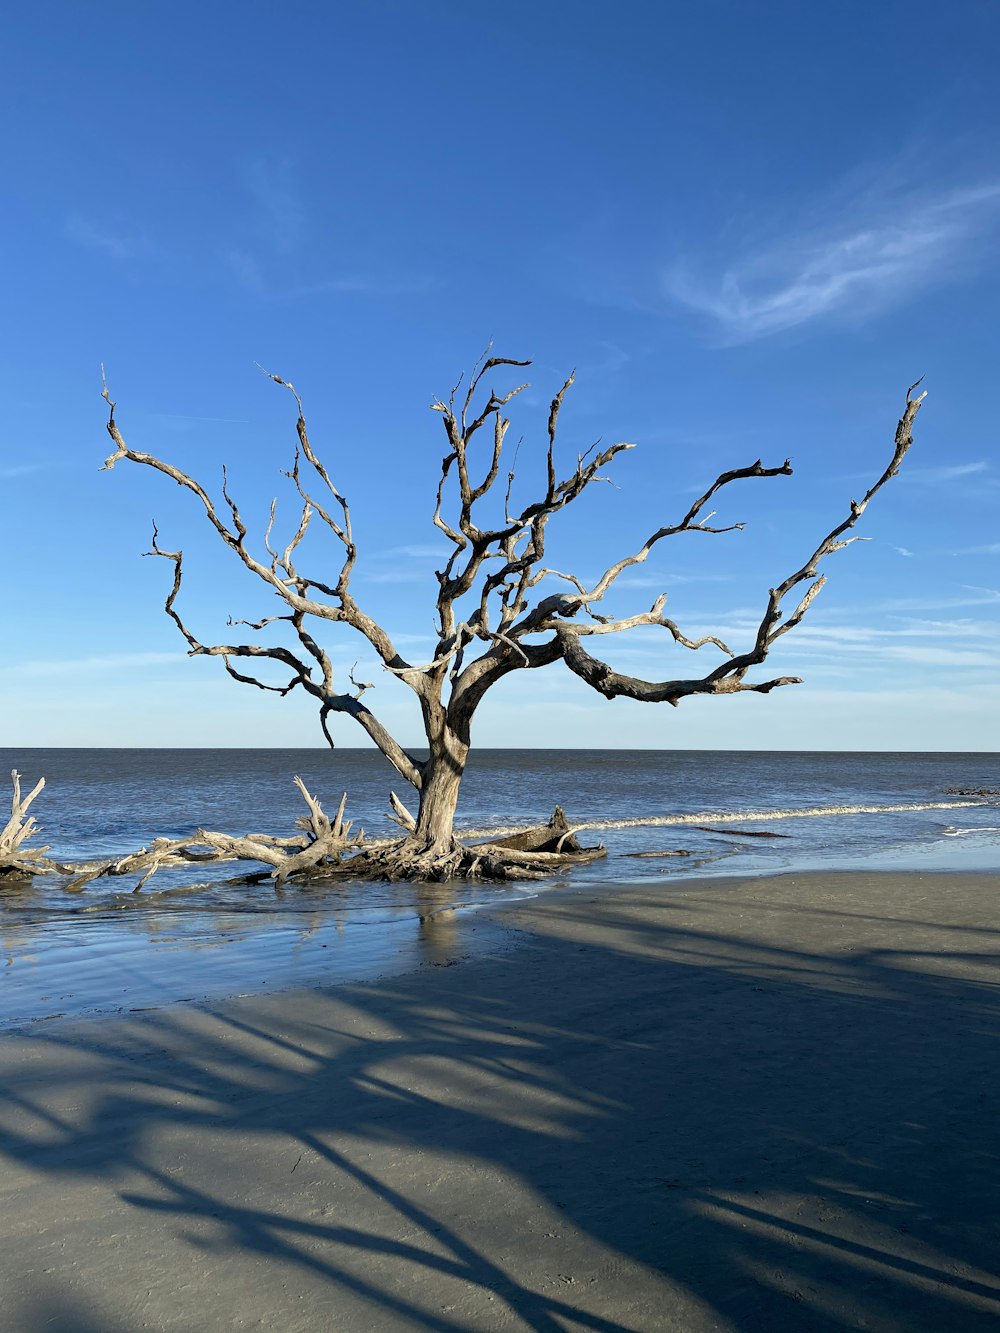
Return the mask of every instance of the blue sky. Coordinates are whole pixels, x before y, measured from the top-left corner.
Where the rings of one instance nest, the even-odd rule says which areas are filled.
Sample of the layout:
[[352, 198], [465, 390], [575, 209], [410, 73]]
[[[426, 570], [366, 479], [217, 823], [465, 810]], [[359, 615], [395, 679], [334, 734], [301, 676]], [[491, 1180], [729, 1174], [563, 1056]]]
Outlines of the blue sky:
[[[258, 362], [292, 380], [304, 398], [312, 436], [351, 503], [362, 550], [355, 593], [419, 661], [429, 648], [437, 544], [430, 520], [444, 434], [429, 406], [492, 339], [497, 353], [534, 360], [512, 427], [526, 488], [552, 394], [574, 366], [578, 377], [562, 419], [564, 460], [599, 437], [639, 445], [552, 533], [552, 564], [592, 575], [685, 511], [696, 488], [730, 466], [792, 457], [795, 475], [724, 492], [719, 519], [747, 521], [744, 533], [677, 538], [617, 588], [611, 611], [644, 611], [661, 590], [680, 625], [745, 645], [771, 585], [795, 568], [886, 462], [907, 385], [924, 374], [928, 395], [906, 471], [871, 506], [860, 542], [827, 563], [830, 580], [809, 618], [768, 663], [807, 682], [769, 695], [688, 701], [678, 709], [602, 700], [559, 666], [511, 677], [480, 709], [478, 744], [763, 748], [1000, 749], [1000, 619], [997, 429], [993, 404], [1000, 288], [1000, 101], [995, 74], [1000, 12], [994, 3], [652, 3], [474, 6], [456, 3], [53, 3], [9, 18], [1, 51], [4, 124], [0, 499], [4, 555], [0, 709], [6, 745], [320, 744], [311, 706], [238, 687], [215, 661], [189, 660], [162, 609], [170, 568], [143, 557], [155, 517], [165, 546], [186, 551], [185, 616], [206, 641], [225, 636], [225, 615], [257, 619], [275, 609], [237, 574], [177, 487], [124, 463], [108, 474], [99, 363], [105, 363], [125, 438], [216, 484], [224, 461], [251, 528], [262, 528], [295, 439], [290, 399], [255, 369]], [[407, 744], [421, 736], [411, 699], [345, 633], [335, 657], [378, 686], [366, 699]], [[657, 680], [708, 668], [649, 631], [622, 640], [614, 665]], [[348, 746], [363, 739], [345, 718], [336, 734]], [[278, 518], [295, 525], [290, 498]]]

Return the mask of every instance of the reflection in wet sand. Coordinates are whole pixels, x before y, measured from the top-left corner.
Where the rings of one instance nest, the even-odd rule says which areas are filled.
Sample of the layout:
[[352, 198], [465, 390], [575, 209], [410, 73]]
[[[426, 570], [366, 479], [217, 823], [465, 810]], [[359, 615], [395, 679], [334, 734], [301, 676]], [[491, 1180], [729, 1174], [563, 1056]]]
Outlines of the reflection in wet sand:
[[197, 1002], [215, 997], [362, 980], [427, 965], [442, 966], [455, 958], [505, 946], [506, 934], [496, 926], [479, 921], [447, 886], [408, 886], [408, 901], [357, 904], [342, 903], [289, 911], [248, 912], [171, 910], [157, 903], [140, 912], [50, 913], [34, 918], [0, 920], [0, 942], [5, 962], [0, 1000], [0, 1027], [9, 1028], [59, 1015], [135, 1011], [174, 1003]]

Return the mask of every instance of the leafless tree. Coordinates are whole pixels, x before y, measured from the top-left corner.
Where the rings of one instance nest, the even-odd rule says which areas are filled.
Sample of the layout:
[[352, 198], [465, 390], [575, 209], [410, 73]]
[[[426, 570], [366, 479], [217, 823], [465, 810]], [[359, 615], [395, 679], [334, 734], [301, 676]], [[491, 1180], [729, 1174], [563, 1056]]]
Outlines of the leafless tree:
[[[154, 529], [153, 553], [173, 562], [173, 582], [164, 606], [194, 655], [218, 656], [233, 679], [282, 694], [301, 688], [316, 699], [322, 729], [330, 745], [329, 715], [342, 712], [355, 720], [420, 797], [415, 818], [395, 796], [394, 806], [408, 836], [378, 853], [380, 869], [389, 874], [440, 877], [482, 868], [483, 858], [457, 842], [452, 826], [470, 746], [472, 717], [488, 690], [511, 673], [561, 662], [602, 696], [676, 705], [687, 696], [765, 692], [800, 681], [794, 677], [748, 678], [781, 636], [798, 626], [826, 580], [818, 568], [823, 558], [858, 539], [848, 535], [875, 494], [895, 475], [912, 442], [912, 425], [925, 395], [908, 392], [887, 468], [802, 564], [769, 591], [753, 641], [737, 652], [715, 635], [690, 639], [665, 612], [666, 595], [659, 595], [648, 610], [620, 619], [595, 609], [625, 570], [643, 562], [660, 542], [685, 532], [717, 534], [741, 528], [742, 524], [715, 525], [710, 504], [720, 491], [738, 481], [791, 475], [790, 461], [768, 468], [760, 461], [720, 474], [678, 520], [660, 527], [636, 549], [610, 564], [593, 584], [545, 565], [547, 527], [556, 514], [572, 505], [630, 443], [595, 446], [561, 474], [556, 449], [560, 412], [574, 376], [568, 378], [550, 404], [538, 496], [525, 506], [513, 503], [515, 468], [501, 468], [509, 425], [508, 406], [527, 384], [499, 394], [483, 380], [502, 369], [531, 363], [486, 355], [447, 398], [430, 404], [442, 419], [448, 442], [436, 488], [433, 522], [450, 544], [450, 554], [437, 574], [436, 645], [430, 662], [415, 664], [400, 654], [389, 632], [360, 605], [350, 587], [358, 556], [348, 504], [310, 441], [299, 393], [277, 374], [268, 377], [291, 393], [297, 409], [297, 442], [289, 478], [301, 507], [297, 528], [284, 546], [274, 540], [275, 507], [260, 546], [255, 548], [223, 474], [221, 501], [214, 500], [200, 482], [165, 460], [126, 445], [105, 383], [113, 451], [104, 466], [109, 469], [122, 457], [162, 473], [195, 495], [224, 546], [284, 605], [281, 613], [258, 620], [230, 622], [250, 631], [243, 642], [206, 644], [188, 627], [177, 608], [183, 573], [182, 552], [162, 549]], [[335, 680], [333, 664], [319, 637], [324, 622], [341, 623], [365, 639], [388, 671], [411, 688], [419, 703], [429, 754], [422, 760], [404, 749], [361, 698], [370, 687], [350, 677], [346, 688]], [[694, 652], [712, 644], [723, 659], [702, 675], [653, 681], [619, 673], [591, 651], [595, 639], [643, 626], [661, 627], [673, 644]], [[339, 569], [306, 572], [300, 559], [310, 527], [318, 522], [334, 535], [343, 553]], [[260, 658], [278, 663], [290, 673], [286, 683], [274, 685], [250, 673]], [[266, 639], [277, 628], [285, 632], [281, 643]], [[559, 591], [541, 593], [543, 579]], [[494, 518], [485, 519], [490, 498]]]

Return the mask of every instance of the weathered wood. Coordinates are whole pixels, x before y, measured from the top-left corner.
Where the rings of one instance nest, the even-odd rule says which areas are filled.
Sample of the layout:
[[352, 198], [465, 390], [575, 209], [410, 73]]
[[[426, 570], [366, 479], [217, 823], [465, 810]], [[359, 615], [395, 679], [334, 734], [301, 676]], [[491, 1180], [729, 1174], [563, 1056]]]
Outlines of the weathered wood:
[[390, 804], [394, 813], [390, 818], [396, 823], [409, 832], [415, 831], [416, 825], [416, 819], [395, 792], [390, 792]]
[[[244, 628], [234, 642], [204, 643], [181, 617], [182, 552], [161, 549], [155, 527], [151, 553], [173, 563], [173, 581], [163, 606], [193, 654], [219, 657], [230, 676], [242, 683], [284, 695], [299, 688], [315, 700], [323, 735], [333, 744], [327, 721], [344, 713], [360, 725], [402, 777], [420, 794], [415, 817], [393, 797], [395, 818], [408, 834], [406, 845], [381, 859], [396, 872], [409, 856], [414, 876], [448, 877], [459, 866], [479, 874], [516, 850], [539, 850], [526, 831], [479, 860], [468, 858], [453, 830], [475, 712], [487, 692], [512, 672], [561, 662], [601, 695], [675, 704], [690, 696], [768, 693], [799, 678], [749, 679], [781, 637], [801, 622], [826, 581], [819, 564], [859, 538], [850, 533], [874, 496], [897, 472], [912, 443], [912, 428], [924, 397], [908, 390], [887, 468], [797, 568], [769, 591], [761, 617], [740, 653], [715, 634], [690, 638], [666, 613], [666, 592], [639, 613], [617, 617], [597, 610], [625, 573], [680, 534], [722, 534], [741, 530], [742, 522], [713, 522], [715, 497], [736, 484], [791, 475], [789, 460], [767, 467], [759, 460], [721, 473], [688, 508], [610, 564], [592, 582], [545, 566], [549, 523], [593, 485], [608, 480], [603, 471], [633, 445], [625, 441], [592, 448], [560, 468], [555, 454], [560, 415], [574, 376], [569, 376], [550, 402], [547, 435], [532, 498], [515, 501], [517, 453], [507, 470], [500, 467], [510, 420], [504, 412], [527, 384], [499, 393], [483, 378], [530, 362], [490, 355], [487, 348], [464, 385], [430, 405], [441, 417], [448, 443], [439, 468], [432, 517], [443, 546], [434, 610], [436, 642], [426, 663], [407, 661], [385, 629], [360, 604], [350, 582], [357, 560], [350, 506], [311, 444], [299, 392], [279, 375], [263, 372], [294, 399], [296, 445], [288, 477], [302, 510], [287, 545], [272, 539], [276, 511], [273, 506], [260, 557], [247, 541], [247, 527], [224, 479], [220, 500], [175, 465], [126, 444], [106, 382], [107, 430], [115, 446], [104, 467], [124, 459], [163, 474], [193, 496], [222, 543], [255, 583], [284, 604], [281, 614], [228, 622]], [[340, 684], [320, 631], [335, 626], [352, 630], [417, 698], [428, 752], [425, 761], [407, 752], [361, 699], [373, 687], [349, 673]], [[695, 652], [709, 646], [722, 656], [699, 676], [651, 681], [619, 672], [585, 647], [598, 636], [628, 632], [641, 626], [665, 630], [668, 644]], [[343, 559], [306, 570], [310, 527], [324, 526]], [[283, 672], [277, 683], [250, 673], [260, 664]]]
[[552, 852], [579, 853], [584, 850], [579, 844], [562, 808], [557, 805], [547, 824], [533, 826], [499, 838], [489, 840], [474, 845], [514, 851], [533, 852]]
[[792, 836], [768, 831], [757, 831], [692, 825], [691, 828], [700, 831], [728, 836], [758, 838], [788, 838]]
[[671, 857], [686, 857], [696, 854], [689, 849], [670, 849], [668, 850], [656, 850], [625, 853], [626, 857], [634, 859], [668, 858]]
[[288, 838], [256, 833], [237, 836], [200, 828], [191, 837], [179, 839], [157, 838], [148, 846], [121, 856], [75, 863], [58, 862], [43, 855], [49, 848], [33, 849], [30, 854], [16, 855], [16, 850], [37, 828], [33, 820], [24, 816], [28, 806], [45, 785], [43, 778], [27, 798], [21, 799], [19, 778], [16, 772], [12, 774], [14, 789], [11, 818], [0, 836], [0, 872], [30, 877], [37, 874], [56, 874], [68, 877], [67, 891], [77, 892], [97, 878], [140, 875], [132, 891], [138, 893], [159, 869], [245, 860], [270, 866], [270, 875], [280, 887], [292, 874], [302, 873], [329, 862], [338, 862], [347, 851], [360, 849], [364, 844], [364, 830], [351, 837], [351, 822], [344, 819], [346, 793], [342, 796], [337, 813], [332, 823], [299, 777], [293, 779], [310, 812], [295, 821], [300, 834]]
[[42, 777], [25, 797], [21, 795], [20, 776], [16, 769], [11, 774], [13, 788], [10, 817], [0, 832], [0, 876], [21, 878], [47, 873], [47, 862], [45, 857], [48, 847], [28, 848], [27, 843], [41, 829], [34, 817], [27, 814], [28, 809], [44, 787], [46, 780]]
[[467, 850], [480, 854], [486, 853], [515, 866], [525, 866], [531, 868], [542, 868], [547, 867], [558, 868], [578, 864], [585, 864], [607, 857], [607, 849], [601, 845], [587, 848], [579, 847], [571, 851], [543, 850], [523, 850], [488, 844], [480, 844]]

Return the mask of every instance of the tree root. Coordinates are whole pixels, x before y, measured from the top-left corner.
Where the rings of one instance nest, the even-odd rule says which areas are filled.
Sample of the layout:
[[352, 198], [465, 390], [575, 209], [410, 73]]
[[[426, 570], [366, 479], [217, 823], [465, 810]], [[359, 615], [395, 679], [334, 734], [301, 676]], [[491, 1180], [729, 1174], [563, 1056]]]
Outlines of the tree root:
[[441, 882], [457, 879], [498, 881], [541, 880], [573, 865], [587, 864], [606, 855], [605, 847], [582, 848], [562, 809], [557, 806], [548, 823], [527, 828], [506, 836], [467, 846], [454, 837], [446, 846], [421, 844], [412, 831], [413, 820], [396, 796], [392, 802], [399, 823], [410, 831], [410, 836], [392, 843], [370, 846], [332, 870], [335, 875], [393, 880], [401, 879]]
[[499, 844], [485, 843], [467, 847], [456, 840], [449, 846], [422, 846], [410, 838], [366, 848], [354, 856], [317, 873], [331, 877], [391, 880], [419, 880], [433, 882], [456, 880], [516, 881], [545, 879], [573, 865], [587, 864], [607, 855], [604, 846], [563, 851], [521, 851]]
[[64, 864], [47, 856], [48, 847], [26, 848], [27, 841], [39, 827], [26, 810], [45, 785], [43, 778], [25, 798], [21, 796], [19, 775], [14, 771], [11, 818], [0, 832], [0, 881], [46, 875], [66, 877], [65, 890], [76, 893], [98, 878], [139, 875], [131, 892], [138, 893], [159, 869], [212, 865], [237, 859], [269, 866], [268, 870], [246, 876], [248, 882], [271, 878], [279, 888], [289, 879], [416, 880], [443, 882], [453, 880], [541, 880], [573, 865], [587, 864], [606, 855], [605, 847], [581, 848], [562, 810], [558, 806], [549, 822], [491, 841], [466, 846], [454, 837], [446, 845], [421, 843], [410, 826], [414, 821], [396, 796], [391, 804], [409, 836], [392, 841], [366, 842], [363, 830], [352, 837], [351, 822], [344, 819], [346, 793], [332, 822], [298, 776], [294, 780], [310, 812], [295, 821], [299, 834], [284, 838], [255, 833], [238, 836], [199, 828], [191, 837], [183, 839], [156, 838], [148, 847], [106, 859]]

